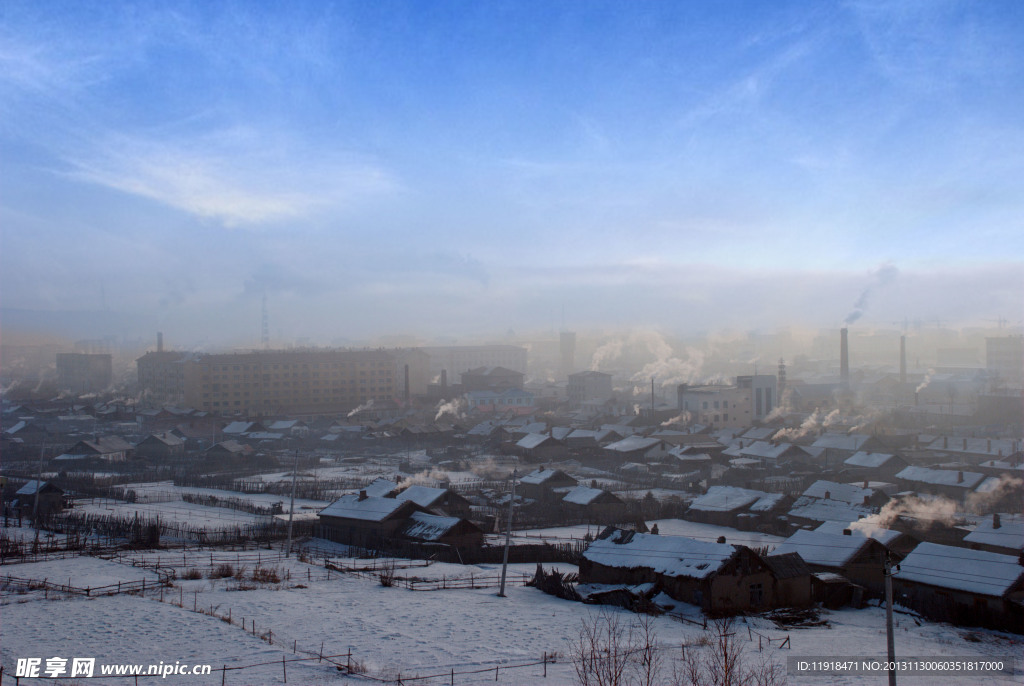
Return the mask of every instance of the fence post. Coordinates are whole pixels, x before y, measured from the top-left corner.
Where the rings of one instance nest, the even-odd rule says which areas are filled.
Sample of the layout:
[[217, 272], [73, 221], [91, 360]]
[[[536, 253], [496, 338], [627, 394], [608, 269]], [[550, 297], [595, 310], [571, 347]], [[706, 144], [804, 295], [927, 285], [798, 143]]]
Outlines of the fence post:
[[495, 680], [497, 683], [498, 679], [498, 672], [499, 668], [497, 665], [495, 668]]
[[225, 682], [226, 674], [226, 665], [222, 665], [222, 686], [224, 686]]
[[324, 643], [322, 642], [320, 651], [318, 659], [318, 663], [321, 663], [322, 661], [322, 655], [323, 651]]
[[282, 654], [282, 659], [283, 679], [284, 683], [288, 683], [287, 682], [286, 663], [285, 658]]

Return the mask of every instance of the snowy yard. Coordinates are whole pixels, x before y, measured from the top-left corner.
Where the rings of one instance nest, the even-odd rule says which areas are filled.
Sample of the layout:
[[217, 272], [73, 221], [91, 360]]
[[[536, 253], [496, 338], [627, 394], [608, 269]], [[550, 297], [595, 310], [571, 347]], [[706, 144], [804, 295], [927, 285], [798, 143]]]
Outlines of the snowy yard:
[[[2, 656], [5, 674], [13, 674], [17, 657], [96, 657], [98, 663], [204, 663], [216, 668], [266, 664], [226, 672], [226, 684], [281, 683], [285, 669], [290, 683], [318, 684], [355, 682], [328, 663], [280, 661], [310, 655], [351, 653], [370, 676], [407, 682], [415, 675], [442, 674], [446, 677], [413, 683], [448, 683], [453, 670], [457, 684], [494, 683], [497, 666], [499, 683], [573, 683], [575, 674], [567, 655], [583, 621], [600, 609], [555, 598], [532, 588], [509, 584], [506, 598], [498, 598], [495, 588], [425, 591], [383, 587], [375, 578], [334, 572], [328, 580], [324, 566], [279, 557], [276, 551], [260, 551], [263, 568], [271, 570], [281, 579], [275, 583], [252, 582], [255, 551], [236, 553], [204, 551], [134, 553], [124, 558], [176, 566], [180, 572], [174, 588], [146, 592], [146, 596], [44, 599], [42, 593], [12, 594], [3, 597]], [[782, 663], [788, 657], [884, 656], [885, 648], [884, 609], [871, 608], [822, 613], [831, 626], [787, 631], [760, 617], [736, 625], [743, 647], [757, 653], [757, 632], [777, 639], [789, 635], [791, 649], [777, 652]], [[898, 614], [896, 632], [897, 655], [1004, 657], [1021, 653], [1021, 637], [923, 622]], [[23, 577], [71, 580], [74, 585], [156, 578], [151, 570], [85, 557], [5, 566]], [[702, 628], [664, 616], [654, 622], [664, 656], [675, 657], [682, 643], [694, 643]], [[397, 570], [397, 574], [430, 578], [500, 574], [500, 565], [436, 565]], [[236, 554], [243, 580], [207, 578], [211, 566]], [[170, 676], [167, 683], [221, 683], [219, 670], [208, 677]], [[878, 678], [853, 676], [829, 680], [837, 684], [874, 684]], [[543, 665], [515, 666], [541, 660], [545, 654], [558, 656], [543, 679]], [[182, 580], [181, 569], [201, 568], [202, 579]], [[512, 565], [510, 579], [533, 571], [534, 565]], [[928, 678], [930, 684], [974, 683], [970, 680]], [[985, 679], [990, 684], [1020, 683], [1020, 664], [1015, 679]], [[617, 609], [607, 609], [632, 623], [637, 617]], [[371, 562], [334, 558], [354, 566]], [[486, 668], [487, 673], [457, 674]], [[806, 679], [795, 679], [790, 683], [812, 683]], [[570, 572], [572, 565], [557, 565]]]

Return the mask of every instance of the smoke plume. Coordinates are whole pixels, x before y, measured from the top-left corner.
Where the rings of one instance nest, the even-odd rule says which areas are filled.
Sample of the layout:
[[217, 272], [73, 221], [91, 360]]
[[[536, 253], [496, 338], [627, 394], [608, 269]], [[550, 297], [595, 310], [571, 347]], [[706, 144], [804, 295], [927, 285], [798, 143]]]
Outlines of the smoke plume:
[[347, 415], [349, 418], [357, 414], [362, 411], [371, 409], [374, 405], [374, 400], [372, 399], [367, 402], [363, 404], [358, 406], [349, 412]]
[[461, 419], [465, 417], [464, 410], [465, 402], [461, 397], [447, 402], [442, 400], [438, 402], [437, 410], [434, 420], [437, 423], [445, 414], [450, 415], [456, 419]]
[[853, 308], [843, 321], [844, 324], [852, 324], [862, 317], [867, 308], [874, 291], [876, 288], [884, 286], [892, 282], [899, 274], [898, 268], [890, 264], [884, 264], [872, 273], [872, 280], [862, 291], [853, 306]]
[[928, 387], [932, 379], [934, 373], [934, 369], [929, 368], [921, 384], [915, 389], [915, 393], [919, 393], [923, 390]]

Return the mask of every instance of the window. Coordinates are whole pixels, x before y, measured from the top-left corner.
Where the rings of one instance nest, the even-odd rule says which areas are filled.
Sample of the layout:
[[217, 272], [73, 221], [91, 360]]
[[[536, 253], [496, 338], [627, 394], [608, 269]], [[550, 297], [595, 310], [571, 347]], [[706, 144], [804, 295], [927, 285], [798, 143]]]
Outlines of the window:
[[750, 605], [754, 607], [763, 605], [763, 586], [760, 582], [755, 584], [751, 584], [749, 588], [750, 600]]
[[708, 403], [707, 401], [703, 401], [702, 405], [702, 409], [708, 409]]

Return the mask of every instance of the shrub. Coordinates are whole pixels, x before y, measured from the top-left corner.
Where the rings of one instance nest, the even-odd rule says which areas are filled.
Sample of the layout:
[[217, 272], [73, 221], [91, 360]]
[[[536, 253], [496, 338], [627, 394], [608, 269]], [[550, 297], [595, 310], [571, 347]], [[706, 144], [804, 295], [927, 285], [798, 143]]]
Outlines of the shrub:
[[266, 568], [256, 567], [253, 571], [251, 577], [252, 581], [260, 583], [280, 583], [280, 576], [277, 570], [273, 568]]
[[187, 580], [197, 580], [202, 578], [202, 573], [199, 569], [195, 568], [190, 568], [183, 574], [182, 579]]
[[235, 568], [229, 563], [222, 563], [212, 568], [208, 574], [208, 578], [213, 579], [224, 578], [228, 578], [235, 575]]

